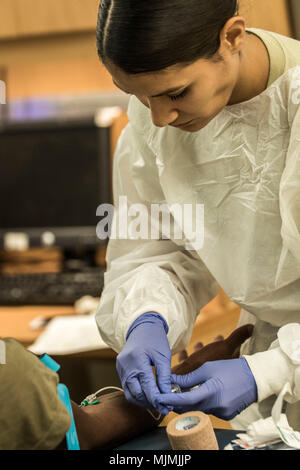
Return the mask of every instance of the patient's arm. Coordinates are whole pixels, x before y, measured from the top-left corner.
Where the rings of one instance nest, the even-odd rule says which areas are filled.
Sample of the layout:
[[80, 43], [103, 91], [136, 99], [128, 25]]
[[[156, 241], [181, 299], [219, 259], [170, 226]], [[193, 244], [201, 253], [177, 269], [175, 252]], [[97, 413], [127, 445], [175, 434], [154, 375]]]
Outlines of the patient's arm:
[[[163, 415], [159, 420], [155, 420], [147, 410], [133, 405], [126, 400], [123, 392], [119, 391], [101, 396], [99, 404], [80, 407], [72, 401], [72, 407], [81, 449], [111, 449], [122, 443], [126, 442], [151, 430], [157, 427], [164, 417]], [[154, 410], [153, 415], [157, 417], [160, 415]]]
[[[72, 402], [72, 407], [81, 450], [94, 449], [111, 449], [122, 443], [130, 440], [157, 427], [164, 417], [163, 415], [159, 420], [155, 420], [148, 411], [144, 409], [131, 404], [126, 400], [123, 392], [113, 392], [100, 397], [100, 403], [83, 407], [79, 407], [76, 403]], [[181, 363], [172, 368], [172, 372], [181, 375], [183, 375], [199, 367], [207, 361], [226, 359], [237, 357], [238, 351], [242, 343], [251, 336], [253, 329], [252, 325], [246, 325], [236, 330], [225, 340], [219, 340], [209, 344], [195, 352]], [[65, 439], [64, 441], [59, 448], [65, 448]], [[155, 410], [153, 415], [158, 416], [158, 414]]]

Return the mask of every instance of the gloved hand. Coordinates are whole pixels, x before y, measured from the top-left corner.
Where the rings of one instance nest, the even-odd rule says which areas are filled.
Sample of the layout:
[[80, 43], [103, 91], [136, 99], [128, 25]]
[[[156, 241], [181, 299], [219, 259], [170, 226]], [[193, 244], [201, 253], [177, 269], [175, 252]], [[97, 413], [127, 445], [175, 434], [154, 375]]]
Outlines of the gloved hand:
[[182, 413], [190, 411], [201, 411], [215, 416], [225, 420], [230, 420], [254, 402], [257, 401], [257, 389], [256, 382], [245, 358], [207, 362], [202, 366], [189, 374], [181, 376], [172, 374], [172, 382], [177, 384], [183, 389], [188, 389], [201, 385], [193, 390], [182, 393], [161, 394], [158, 399], [159, 403], [165, 406], [173, 406], [176, 413]]
[[[133, 404], [146, 408], [155, 408], [162, 414], [168, 414], [173, 408], [158, 404], [156, 400], [160, 393], [171, 393], [171, 353], [169, 343], [167, 338], [168, 326], [164, 319], [157, 313], [148, 312], [140, 316], [131, 326], [128, 332], [125, 345], [121, 352], [117, 357], [116, 366], [122, 385], [126, 399]], [[152, 365], [155, 367], [157, 384], [152, 369]]]

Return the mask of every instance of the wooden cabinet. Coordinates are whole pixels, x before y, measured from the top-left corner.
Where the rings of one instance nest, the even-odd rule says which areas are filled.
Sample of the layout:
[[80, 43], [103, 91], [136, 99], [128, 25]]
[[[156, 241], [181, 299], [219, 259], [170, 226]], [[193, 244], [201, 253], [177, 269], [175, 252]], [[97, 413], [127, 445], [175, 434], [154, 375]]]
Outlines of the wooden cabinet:
[[[76, 32], [96, 30], [97, 16], [100, 0], [0, 0], [0, 39], [18, 38], [29, 36]], [[247, 25], [273, 31], [287, 36], [291, 36], [291, 23], [289, 15], [288, 0], [240, 0], [240, 12], [247, 20]]]
[[97, 16], [99, 0], [0, 0], [0, 39], [18, 38], [37, 35], [54, 34], [95, 30], [97, 21]]
[[292, 38], [292, 31], [289, 7], [289, 0], [240, 0], [240, 14], [247, 20], [247, 27], [253, 27], [263, 29], [287, 36]]
[[16, 37], [17, 33], [17, 27], [15, 13], [14, 9], [12, 7], [12, 0], [1, 0], [0, 3], [0, 39], [7, 38]]

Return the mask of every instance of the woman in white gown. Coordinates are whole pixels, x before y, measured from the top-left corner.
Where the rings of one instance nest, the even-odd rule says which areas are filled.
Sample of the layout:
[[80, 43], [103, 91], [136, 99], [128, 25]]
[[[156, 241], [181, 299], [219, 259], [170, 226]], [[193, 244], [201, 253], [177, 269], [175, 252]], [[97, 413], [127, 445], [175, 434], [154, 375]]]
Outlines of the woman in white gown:
[[[152, 0], [102, 0], [99, 12], [97, 43], [99, 56], [119, 88], [132, 95], [128, 111], [130, 122], [121, 135], [114, 159], [114, 223], [123, 218], [125, 197], [127, 207], [144, 208], [149, 215], [154, 204], [159, 204], [168, 210], [172, 227], [181, 228], [182, 238], [174, 237], [175, 229], [166, 234], [162, 225], [156, 238], [127, 236], [111, 238], [108, 246], [105, 284], [96, 317], [100, 333], [107, 344], [118, 352], [117, 367], [127, 399], [141, 406], [154, 406], [164, 414], [173, 409], [180, 412], [195, 408], [226, 419], [237, 417], [239, 428], [255, 418], [269, 416], [275, 399], [284, 388], [287, 415], [291, 425], [300, 430], [300, 109], [300, 42], [274, 33], [246, 27], [244, 18], [239, 16], [237, 0]], [[172, 378], [170, 370], [171, 354], [182, 350], [189, 343], [197, 313], [217, 294], [217, 285], [221, 285], [228, 297], [243, 308], [240, 324], [250, 320], [255, 324], [253, 337], [243, 345], [240, 359], [210, 364], [203, 370], [177, 382], [188, 388], [203, 382], [202, 387], [186, 394], [170, 394]], [[197, 226], [196, 214], [199, 207], [204, 209], [204, 227]], [[179, 217], [174, 207], [192, 208], [189, 217]], [[156, 371], [157, 384], [152, 373], [152, 365]]]

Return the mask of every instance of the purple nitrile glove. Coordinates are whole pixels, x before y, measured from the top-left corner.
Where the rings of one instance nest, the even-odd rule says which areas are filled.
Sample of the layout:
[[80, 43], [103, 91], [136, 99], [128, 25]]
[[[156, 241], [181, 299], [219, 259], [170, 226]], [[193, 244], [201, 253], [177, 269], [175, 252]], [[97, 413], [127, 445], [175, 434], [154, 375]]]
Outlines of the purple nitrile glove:
[[[169, 343], [167, 338], [168, 326], [166, 322], [159, 314], [152, 312], [148, 312], [137, 318], [128, 331], [125, 345], [120, 353], [117, 357], [116, 366], [122, 385], [127, 400], [135, 405], [147, 408], [155, 408], [162, 414], [168, 414], [172, 407], [159, 404], [156, 399], [160, 393], [171, 393], [171, 353]], [[153, 373], [152, 366], [156, 367], [155, 368], [157, 384]]]
[[253, 403], [257, 401], [257, 389], [256, 382], [245, 358], [206, 362], [203, 366], [186, 375], [172, 375], [172, 382], [176, 383], [183, 389], [189, 389], [198, 386], [192, 390], [177, 394], [170, 393], [166, 394], [161, 394], [158, 399], [159, 403], [165, 406], [173, 406], [175, 412], [179, 414], [190, 411], [201, 411], [205, 413], [210, 414], [225, 420], [230, 420], [232, 419]]

